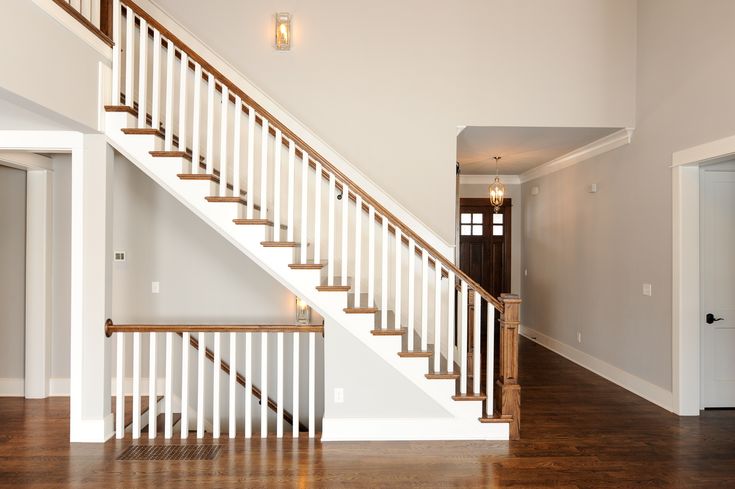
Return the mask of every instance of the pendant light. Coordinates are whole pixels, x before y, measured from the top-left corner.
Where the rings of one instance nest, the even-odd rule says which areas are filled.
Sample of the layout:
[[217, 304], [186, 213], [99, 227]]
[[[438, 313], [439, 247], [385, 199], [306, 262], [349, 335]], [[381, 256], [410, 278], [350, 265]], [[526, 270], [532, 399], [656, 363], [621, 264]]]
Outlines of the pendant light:
[[498, 163], [501, 158], [500, 156], [495, 156], [496, 170], [496, 175], [493, 183], [489, 187], [490, 201], [494, 208], [494, 212], [498, 213], [503, 203], [505, 190], [504, 186], [501, 182], [499, 176], [498, 167]]

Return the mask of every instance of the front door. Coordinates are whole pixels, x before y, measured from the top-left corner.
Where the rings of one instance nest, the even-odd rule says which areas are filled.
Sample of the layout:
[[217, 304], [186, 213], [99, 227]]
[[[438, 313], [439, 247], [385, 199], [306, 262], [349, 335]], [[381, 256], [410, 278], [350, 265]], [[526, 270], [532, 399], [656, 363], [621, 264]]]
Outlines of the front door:
[[733, 164], [725, 164], [702, 169], [701, 220], [701, 255], [702, 353], [702, 407], [735, 407], [735, 173]]

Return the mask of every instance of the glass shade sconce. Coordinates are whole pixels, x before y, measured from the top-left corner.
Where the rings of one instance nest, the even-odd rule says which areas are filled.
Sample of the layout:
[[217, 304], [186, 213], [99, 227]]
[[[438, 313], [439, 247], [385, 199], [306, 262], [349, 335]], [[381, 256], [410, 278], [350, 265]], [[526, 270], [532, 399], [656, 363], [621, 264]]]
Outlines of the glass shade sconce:
[[304, 300], [299, 297], [296, 297], [296, 323], [304, 325], [310, 323], [310, 319], [311, 313], [310, 308]]
[[291, 14], [286, 12], [280, 12], [275, 14], [275, 48], [280, 51], [290, 50], [291, 44]]

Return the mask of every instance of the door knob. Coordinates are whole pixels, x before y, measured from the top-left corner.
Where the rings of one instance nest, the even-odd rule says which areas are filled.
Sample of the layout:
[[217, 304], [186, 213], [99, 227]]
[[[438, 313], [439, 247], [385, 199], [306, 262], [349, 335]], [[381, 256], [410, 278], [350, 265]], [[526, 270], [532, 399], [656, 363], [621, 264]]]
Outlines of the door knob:
[[706, 316], [706, 320], [707, 324], [712, 324], [717, 321], [721, 321], [725, 318], [715, 318], [713, 314], [711, 313], [707, 313]]

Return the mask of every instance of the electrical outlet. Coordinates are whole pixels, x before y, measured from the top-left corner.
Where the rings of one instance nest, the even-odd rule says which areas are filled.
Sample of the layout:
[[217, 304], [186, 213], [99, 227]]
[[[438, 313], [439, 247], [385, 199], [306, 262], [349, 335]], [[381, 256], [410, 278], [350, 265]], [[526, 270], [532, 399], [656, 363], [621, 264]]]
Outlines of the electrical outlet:
[[524, 276], [528, 276], [528, 269], [525, 269], [524, 272]]
[[156, 281], [155, 281], [151, 283], [151, 293], [156, 294], [158, 294], [160, 291], [160, 283]]
[[117, 262], [125, 262], [126, 260], [125, 252], [123, 251], [118, 251], [114, 252], [114, 261]]
[[642, 292], [644, 296], [652, 296], [652, 285], [649, 283], [644, 283], [642, 287]]
[[334, 388], [334, 403], [344, 403], [344, 389], [342, 388]]
[[578, 343], [582, 343], [582, 334], [579, 330], [577, 333], [577, 339]]

